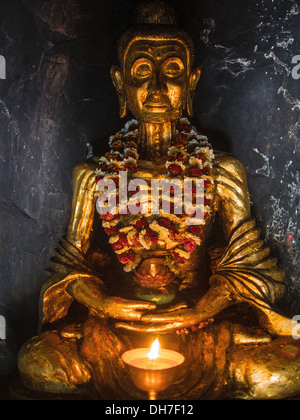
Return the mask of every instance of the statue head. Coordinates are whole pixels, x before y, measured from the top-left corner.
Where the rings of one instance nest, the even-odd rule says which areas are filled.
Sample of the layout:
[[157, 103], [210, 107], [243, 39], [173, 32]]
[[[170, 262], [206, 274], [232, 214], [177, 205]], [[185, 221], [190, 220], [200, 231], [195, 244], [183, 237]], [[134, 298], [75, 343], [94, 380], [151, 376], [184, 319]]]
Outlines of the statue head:
[[193, 42], [189, 35], [178, 26], [173, 8], [167, 3], [163, 1], [144, 1], [137, 9], [137, 23], [124, 33], [120, 39], [118, 48], [119, 66], [113, 66], [111, 70], [112, 79], [118, 95], [120, 106], [120, 116], [125, 118], [128, 108], [136, 119], [148, 123], [162, 123], [179, 120], [185, 108], [189, 116], [193, 115], [192, 104], [194, 94], [201, 72], [199, 68], [193, 67], [194, 53]]

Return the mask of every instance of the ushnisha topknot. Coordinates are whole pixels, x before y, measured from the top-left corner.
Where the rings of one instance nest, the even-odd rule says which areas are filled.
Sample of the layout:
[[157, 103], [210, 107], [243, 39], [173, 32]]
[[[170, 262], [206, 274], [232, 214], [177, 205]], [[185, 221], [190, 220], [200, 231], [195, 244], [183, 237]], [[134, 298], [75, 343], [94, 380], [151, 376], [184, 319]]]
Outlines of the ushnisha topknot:
[[163, 0], [146, 0], [139, 4], [137, 8], [136, 18], [134, 24], [120, 38], [118, 46], [118, 54], [119, 64], [123, 67], [128, 50], [131, 44], [135, 41], [142, 39], [167, 40], [175, 39], [184, 44], [189, 53], [190, 65], [192, 64], [194, 57], [194, 44], [192, 38], [179, 26], [173, 6], [169, 3]]
[[141, 3], [137, 6], [137, 11], [136, 24], [150, 24], [173, 25], [178, 26], [178, 24], [174, 9], [170, 4], [165, 1], [161, 0], [154, 0], [150, 1], [148, 0]]

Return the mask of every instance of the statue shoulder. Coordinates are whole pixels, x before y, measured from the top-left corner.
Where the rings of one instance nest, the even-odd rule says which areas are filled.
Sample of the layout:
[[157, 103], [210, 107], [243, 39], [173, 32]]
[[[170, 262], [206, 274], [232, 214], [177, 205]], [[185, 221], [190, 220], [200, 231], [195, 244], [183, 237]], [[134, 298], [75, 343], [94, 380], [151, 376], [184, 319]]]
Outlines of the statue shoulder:
[[98, 166], [96, 159], [90, 159], [90, 160], [79, 164], [74, 167], [73, 172], [73, 185], [74, 193], [78, 194], [80, 190], [84, 189], [89, 190], [94, 190], [96, 185], [95, 178], [96, 180], [96, 170]]
[[213, 173], [214, 177], [217, 182], [223, 180], [221, 179], [228, 178], [235, 179], [240, 182], [247, 183], [247, 178], [245, 169], [243, 165], [236, 157], [231, 154], [215, 150], [214, 152], [215, 156], [213, 167]]
[[95, 171], [98, 165], [97, 162], [98, 162], [97, 158], [93, 158], [85, 162], [83, 162], [75, 166], [73, 170], [73, 181], [75, 181], [75, 180], [83, 177], [83, 178], [91, 176], [95, 176]]

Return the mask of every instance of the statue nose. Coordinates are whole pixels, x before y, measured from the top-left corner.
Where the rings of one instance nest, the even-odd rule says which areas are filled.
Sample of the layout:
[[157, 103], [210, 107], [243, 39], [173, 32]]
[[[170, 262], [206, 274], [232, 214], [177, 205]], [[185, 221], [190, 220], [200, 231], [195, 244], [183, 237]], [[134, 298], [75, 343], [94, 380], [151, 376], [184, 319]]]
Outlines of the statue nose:
[[153, 75], [151, 82], [151, 91], [157, 94], [166, 91], [166, 85], [162, 79], [160, 71], [156, 71], [158, 72], [154, 72]]

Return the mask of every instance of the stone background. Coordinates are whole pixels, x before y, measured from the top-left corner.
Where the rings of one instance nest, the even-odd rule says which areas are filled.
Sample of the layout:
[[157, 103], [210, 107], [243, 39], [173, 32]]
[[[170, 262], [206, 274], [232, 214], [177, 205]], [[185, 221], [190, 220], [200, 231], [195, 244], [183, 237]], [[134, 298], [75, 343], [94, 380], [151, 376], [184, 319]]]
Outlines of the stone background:
[[[101, 144], [100, 149], [105, 150], [108, 136], [124, 125], [119, 119], [117, 98], [112, 85], [109, 72], [111, 65], [117, 63], [116, 48], [118, 38], [131, 22], [136, 1], [123, 0], [0, 0], [0, 54], [6, 58], [7, 78], [0, 81], [0, 314], [5, 316], [7, 323], [7, 341], [0, 341], [0, 382], [6, 381], [15, 368], [17, 351], [26, 339], [36, 334], [38, 323], [38, 300], [40, 289], [46, 278], [44, 272], [59, 240], [66, 231], [70, 212], [72, 193], [72, 169], [76, 164], [85, 160], [89, 151], [88, 144]], [[300, 54], [300, 5], [298, 0], [173, 0], [173, 4], [183, 23], [193, 36], [197, 55], [196, 64], [201, 65], [203, 70], [195, 100], [195, 125], [207, 133], [215, 147], [230, 151], [243, 163], [247, 171], [253, 213], [262, 229], [263, 236], [286, 273], [287, 294], [277, 305], [289, 316], [300, 314], [300, 273], [298, 261], [300, 256], [299, 209], [300, 185], [299, 159], [300, 145], [300, 81], [292, 78], [292, 57]]]

